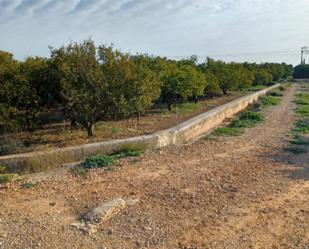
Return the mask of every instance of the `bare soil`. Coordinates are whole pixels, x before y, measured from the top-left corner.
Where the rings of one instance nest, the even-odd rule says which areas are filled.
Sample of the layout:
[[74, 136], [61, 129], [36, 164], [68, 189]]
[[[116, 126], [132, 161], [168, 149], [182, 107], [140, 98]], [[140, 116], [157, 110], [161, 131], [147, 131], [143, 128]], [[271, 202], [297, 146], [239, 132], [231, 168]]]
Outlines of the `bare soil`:
[[[309, 153], [297, 157], [282, 150], [288, 145], [289, 133], [295, 119], [292, 100], [299, 86], [293, 85], [286, 93], [279, 105], [265, 110], [265, 121], [254, 128], [249, 129], [240, 137], [222, 137], [217, 140], [205, 139], [183, 146], [174, 146], [156, 151], [149, 151], [139, 159], [125, 159], [119, 162], [114, 171], [92, 170], [84, 177], [77, 177], [70, 170], [64, 169], [42, 175], [28, 176], [28, 180], [36, 183], [32, 189], [24, 189], [19, 182], [12, 183], [0, 189], [0, 248], [11, 249], [24, 248], [147, 248], [170, 249], [225, 248], [240, 249], [309, 248]], [[140, 202], [127, 208], [107, 222], [101, 225], [97, 233], [89, 235], [69, 225], [75, 222], [88, 210], [102, 203], [119, 197], [124, 198], [138, 198]]]
[[[41, 127], [43, 128], [32, 132], [19, 132], [12, 134], [8, 134], [0, 136], [0, 155], [12, 154], [19, 153], [42, 150], [57, 147], [59, 148], [69, 146], [79, 145], [91, 142], [95, 142], [114, 139], [123, 138], [154, 133], [154, 132], [172, 127], [199, 114], [207, 111], [236, 99], [249, 93], [245, 91], [231, 91], [228, 95], [200, 101], [194, 110], [181, 110], [176, 107], [171, 111], [169, 111], [165, 108], [154, 108], [141, 117], [139, 121], [135, 118], [127, 119], [116, 121], [101, 122], [96, 125], [95, 130], [95, 138], [89, 142], [86, 130], [80, 127], [71, 130], [70, 122], [66, 120], [55, 122], [49, 122]], [[62, 116], [64, 115], [58, 112], [57, 116]]]

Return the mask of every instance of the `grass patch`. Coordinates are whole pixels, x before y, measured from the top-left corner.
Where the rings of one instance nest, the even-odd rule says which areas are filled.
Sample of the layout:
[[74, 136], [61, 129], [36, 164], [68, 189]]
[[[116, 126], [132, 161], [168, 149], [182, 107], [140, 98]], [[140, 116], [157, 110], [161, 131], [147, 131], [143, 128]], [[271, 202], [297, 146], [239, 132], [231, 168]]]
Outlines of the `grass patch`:
[[106, 168], [110, 166], [113, 162], [113, 158], [111, 156], [105, 155], [95, 155], [97, 156], [92, 156], [87, 158], [82, 164], [82, 167], [87, 169], [100, 168]]
[[261, 113], [256, 112], [252, 111], [246, 111], [239, 115], [239, 117], [233, 120], [228, 126], [229, 127], [221, 127], [216, 129], [212, 134], [212, 135], [217, 136], [221, 136], [225, 135], [230, 136], [237, 136], [242, 134], [243, 132], [243, 128], [246, 128], [253, 127], [257, 124], [263, 121], [263, 117]]
[[268, 96], [265, 96], [261, 97], [261, 102], [263, 106], [271, 106], [278, 105], [280, 103], [280, 99], [276, 97], [267, 95]]
[[123, 129], [119, 127], [113, 127], [112, 130], [113, 135], [114, 134], [118, 134], [123, 132]]
[[219, 127], [221, 128], [217, 128], [212, 134], [212, 135], [217, 136], [224, 136], [222, 135], [231, 136], [237, 136], [242, 134], [243, 133], [241, 129], [233, 127]]
[[272, 91], [268, 94], [271, 96], [276, 97], [282, 97], [283, 95], [283, 93], [279, 90], [275, 90], [277, 91]]
[[[86, 169], [103, 168], [109, 170], [113, 169], [112, 168], [112, 164], [113, 164], [115, 160], [117, 160], [129, 157], [137, 157], [141, 156], [144, 152], [143, 150], [123, 150], [118, 152], [111, 155], [98, 155], [89, 157], [81, 164], [82, 168], [82, 169]], [[82, 175], [85, 173], [81, 170], [76, 172], [74, 172], [80, 175]]]
[[285, 150], [294, 154], [295, 155], [297, 155], [302, 154], [307, 152], [308, 151], [304, 148], [300, 146], [290, 146], [292, 147], [285, 148]]
[[257, 85], [256, 86], [252, 86], [246, 90], [250, 91], [257, 91], [265, 89], [267, 86], [263, 85]]
[[292, 84], [289, 82], [290, 83], [285, 83], [279, 86], [278, 88], [280, 91], [284, 91], [288, 89]]
[[199, 104], [197, 103], [180, 103], [182, 104], [178, 104], [174, 109], [177, 113], [186, 114], [184, 113], [189, 113], [199, 108]]
[[296, 113], [302, 116], [303, 117], [309, 117], [309, 106], [298, 106], [296, 110]]
[[302, 120], [298, 120], [295, 125], [295, 127], [292, 131], [297, 133], [301, 133], [305, 134], [309, 133], [309, 119], [306, 119]]
[[1, 166], [0, 164], [0, 174], [2, 174], [6, 173], [7, 168], [5, 166]]
[[16, 175], [17, 174], [0, 174], [0, 184], [2, 184], [10, 182]]
[[305, 146], [309, 145], [309, 140], [303, 137], [299, 136], [295, 136], [295, 139], [289, 142], [294, 145], [301, 145]]

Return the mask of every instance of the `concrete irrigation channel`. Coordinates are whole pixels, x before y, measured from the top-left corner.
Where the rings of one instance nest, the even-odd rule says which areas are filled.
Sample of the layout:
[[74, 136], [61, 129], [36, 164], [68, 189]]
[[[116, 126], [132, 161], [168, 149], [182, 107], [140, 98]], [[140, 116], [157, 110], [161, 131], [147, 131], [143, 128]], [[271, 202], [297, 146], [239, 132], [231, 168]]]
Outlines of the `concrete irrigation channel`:
[[22, 174], [40, 172], [60, 167], [64, 164], [81, 161], [90, 156], [98, 154], [109, 154], [123, 149], [128, 147], [159, 148], [174, 144], [183, 144], [197, 139], [203, 134], [208, 132], [222, 123], [227, 118], [229, 118], [243, 110], [268, 92], [279, 86], [279, 83], [267, 88], [245, 96], [201, 114], [195, 117], [169, 129], [157, 132], [151, 135], [141, 136], [125, 139], [115, 140], [83, 145], [50, 150], [11, 155], [4, 156], [0, 157], [0, 164], [6, 166], [9, 172], [19, 173]]

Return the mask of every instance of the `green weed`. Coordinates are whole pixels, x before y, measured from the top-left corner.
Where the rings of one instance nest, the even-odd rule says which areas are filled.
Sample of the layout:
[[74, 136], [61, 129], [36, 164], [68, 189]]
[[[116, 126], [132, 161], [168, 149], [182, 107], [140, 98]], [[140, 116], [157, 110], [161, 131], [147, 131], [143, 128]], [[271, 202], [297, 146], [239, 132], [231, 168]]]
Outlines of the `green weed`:
[[297, 155], [304, 153], [308, 152], [307, 151], [306, 149], [300, 146], [290, 146], [292, 147], [285, 148], [285, 150], [294, 154]]
[[34, 186], [34, 184], [30, 183], [25, 183], [21, 184], [21, 187], [24, 189], [32, 189]]
[[117, 160], [129, 157], [138, 157], [140, 156], [145, 152], [141, 150], [135, 150], [129, 151], [123, 150], [118, 152], [111, 155], [98, 155], [89, 157], [81, 164], [82, 168], [87, 169], [99, 168], [103, 168], [107, 170], [111, 170], [113, 168], [111, 167], [115, 160]]
[[175, 107], [176, 112], [179, 113], [183, 114], [192, 112], [193, 111], [199, 108], [199, 104], [197, 103], [180, 103], [182, 104], [178, 104], [177, 107]]
[[248, 87], [248, 91], [257, 91], [265, 89], [267, 86], [263, 85], [255, 85], [257, 86], [253, 86], [249, 88]]
[[242, 134], [243, 133], [241, 129], [237, 128], [229, 127], [221, 127], [219, 128], [218, 128], [210, 135], [219, 136], [225, 135], [230, 136], [238, 136]]
[[16, 175], [17, 174], [0, 174], [0, 184], [2, 184], [10, 182]]
[[271, 106], [278, 105], [280, 103], [280, 99], [276, 97], [272, 96], [265, 96], [261, 97], [261, 102], [263, 106]]

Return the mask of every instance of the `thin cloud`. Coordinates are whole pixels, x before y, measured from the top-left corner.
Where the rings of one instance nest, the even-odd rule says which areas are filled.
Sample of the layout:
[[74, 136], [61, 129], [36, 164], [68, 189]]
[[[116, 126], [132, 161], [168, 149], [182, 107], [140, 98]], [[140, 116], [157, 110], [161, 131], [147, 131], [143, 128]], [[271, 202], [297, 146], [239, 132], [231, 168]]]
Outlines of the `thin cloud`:
[[[298, 49], [301, 45], [309, 45], [309, 34], [307, 30], [309, 4], [309, 0], [194, 0], [154, 0], [148, 1], [142, 0], [5, 0], [0, 0], [0, 49], [12, 51], [19, 58], [23, 58], [28, 55], [48, 55], [48, 45], [60, 46], [72, 40], [82, 40], [91, 36], [97, 43], [109, 44], [113, 43], [121, 49], [133, 52], [146, 52], [151, 54], [180, 56], [194, 54], [200, 55], [232, 53], [244, 53], [252, 51], [269, 51], [290, 48]], [[264, 59], [277, 61], [286, 60], [283, 56], [279, 58], [274, 56]], [[232, 58], [236, 61], [244, 58]], [[249, 61], [257, 58], [248, 58]]]

